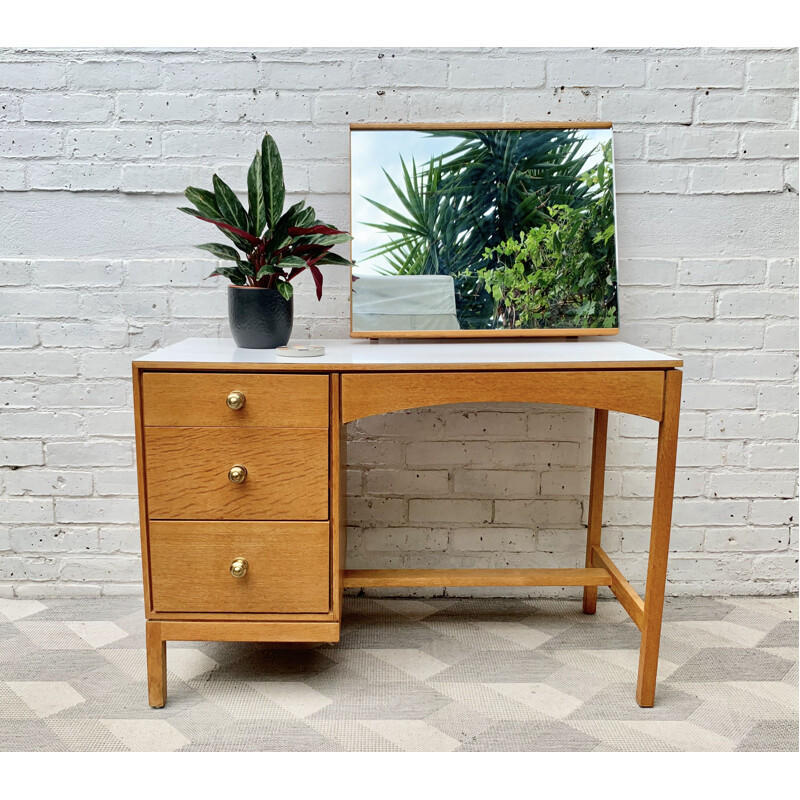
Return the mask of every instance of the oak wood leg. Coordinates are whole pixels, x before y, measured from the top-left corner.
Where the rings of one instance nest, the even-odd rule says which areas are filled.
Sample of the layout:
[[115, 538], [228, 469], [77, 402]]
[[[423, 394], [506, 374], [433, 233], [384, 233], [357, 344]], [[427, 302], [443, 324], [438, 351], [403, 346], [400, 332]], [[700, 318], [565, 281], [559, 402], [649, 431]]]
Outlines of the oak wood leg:
[[[589, 513], [585, 567], [592, 567], [593, 547], [601, 545], [602, 515], [603, 507], [608, 417], [608, 411], [603, 409], [595, 409], [591, 467], [591, 478], [589, 498]], [[598, 590], [596, 586], [585, 586], [583, 594], [583, 612], [587, 614], [594, 614], [596, 610]]]
[[636, 700], [641, 707], [652, 707], [654, 702], [667, 567], [673, 502], [680, 404], [682, 373], [676, 370], [668, 370], [665, 375], [664, 415], [659, 428], [652, 522], [644, 604], [644, 611], [640, 649]]
[[147, 669], [149, 705], [155, 708], [164, 707], [166, 700], [167, 680], [166, 675], [166, 643], [162, 638], [161, 623], [156, 621], [146, 621], [146, 628]]

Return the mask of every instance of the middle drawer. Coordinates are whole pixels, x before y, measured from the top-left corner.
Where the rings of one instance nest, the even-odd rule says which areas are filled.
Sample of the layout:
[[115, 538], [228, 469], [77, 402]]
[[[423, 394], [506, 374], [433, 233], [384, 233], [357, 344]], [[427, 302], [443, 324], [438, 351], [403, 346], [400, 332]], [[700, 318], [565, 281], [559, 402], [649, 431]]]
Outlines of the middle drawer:
[[328, 516], [328, 429], [319, 429], [150, 427], [145, 429], [145, 449], [148, 513], [151, 519], [224, 520], [326, 520]]

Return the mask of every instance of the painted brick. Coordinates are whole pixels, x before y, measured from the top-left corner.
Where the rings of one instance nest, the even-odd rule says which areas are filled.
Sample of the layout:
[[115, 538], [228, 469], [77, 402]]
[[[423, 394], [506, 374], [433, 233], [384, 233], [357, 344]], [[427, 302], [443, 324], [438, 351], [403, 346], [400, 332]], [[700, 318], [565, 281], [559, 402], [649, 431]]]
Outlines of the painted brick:
[[30, 164], [28, 171], [28, 184], [30, 189], [77, 191], [118, 191], [122, 185], [122, 171], [119, 166], [106, 164], [73, 164], [65, 163], [53, 164], [49, 162]]
[[757, 404], [757, 389], [756, 385], [726, 384], [707, 382], [696, 384], [685, 384], [682, 389], [682, 402], [685, 408], [697, 410], [732, 409], [755, 409]]
[[395, 551], [404, 552], [418, 550], [443, 552], [447, 549], [449, 536], [447, 530], [441, 529], [417, 528], [381, 528], [376, 529], [367, 529], [362, 532], [365, 550], [378, 552]]
[[355, 86], [398, 87], [444, 87], [447, 81], [448, 61], [441, 58], [419, 58], [404, 56], [397, 56], [392, 52], [367, 60], [356, 60], [353, 66], [353, 78]]
[[646, 68], [644, 59], [624, 57], [614, 58], [568, 56], [551, 59], [548, 66], [548, 84], [553, 86], [578, 87], [584, 88], [597, 87], [640, 87], [645, 83]]
[[753, 499], [749, 520], [753, 525], [779, 526], [787, 526], [798, 521], [798, 508], [796, 499]]
[[[336, 60], [311, 63], [294, 62], [288, 63], [274, 62], [261, 65], [261, 77], [258, 85], [271, 90], [312, 90], [344, 88], [352, 86], [352, 64], [347, 60]], [[237, 85], [243, 85], [240, 78]]]
[[707, 349], [705, 348], [719, 349], [725, 347], [729, 349], [748, 349], [759, 347], [763, 342], [763, 322], [759, 320], [734, 323], [716, 321], [712, 323], [688, 322], [678, 326], [675, 333], [675, 346], [684, 348]]
[[751, 159], [798, 158], [798, 138], [799, 132], [795, 130], [756, 130], [754, 131], [746, 131], [742, 134], [741, 147], [741, 154], [743, 158]]
[[597, 114], [597, 91], [584, 89], [557, 89], [542, 91], [518, 91], [505, 94], [504, 115], [507, 120], [528, 121], [532, 119], [551, 120], [567, 120], [595, 118]]
[[673, 128], [669, 127], [648, 135], [647, 140], [648, 156], [650, 160], [668, 160], [732, 158], [736, 156], [738, 151], [739, 133], [735, 130], [716, 129], [706, 130], [685, 127]]
[[763, 412], [778, 411], [795, 408], [797, 404], [797, 387], [793, 384], [779, 386], [763, 385], [758, 388], [758, 410]]
[[747, 68], [747, 86], [751, 89], [792, 89], [797, 90], [798, 80], [798, 65], [797, 52], [778, 58], [773, 58], [761, 56], [750, 61]]
[[93, 556], [89, 558], [65, 558], [62, 563], [60, 578], [65, 581], [134, 581], [141, 578], [141, 564], [140, 559], [133, 556], [120, 555], [115, 557], [105, 557]]
[[740, 534], [735, 530], [728, 528], [710, 528], [705, 531], [705, 550], [709, 552], [727, 552], [734, 553], [756, 551], [767, 551], [785, 549], [788, 543], [788, 536], [786, 531], [769, 528], [751, 528], [747, 529]]
[[218, 119], [224, 122], [258, 122], [265, 123], [277, 119], [288, 121], [302, 121], [308, 123], [311, 119], [311, 95], [293, 92], [269, 91], [262, 91], [257, 93], [221, 95], [218, 101]]
[[[211, 50], [180, 49], [123, 53], [85, 49], [34, 64], [24, 51], [5, 50], [0, 76], [0, 181], [7, 192], [0, 214], [9, 259], [0, 261], [0, 426], [1, 491], [20, 519], [0, 527], [3, 574], [0, 594], [31, 597], [141, 592], [129, 361], [143, 352], [191, 336], [229, 336], [223, 281], [204, 281], [216, 261], [191, 253], [201, 229], [175, 212], [185, 185], [207, 186], [215, 170], [240, 191], [265, 127], [276, 137], [284, 159], [289, 203], [307, 196], [323, 219], [348, 227], [349, 121], [613, 119], [619, 195], [621, 338], [685, 358], [669, 594], [797, 591], [797, 504], [793, 479], [797, 464], [796, 204], [797, 166], [796, 51], [486, 48]], [[376, 417], [348, 425], [349, 566], [484, 567], [577, 566], [583, 564], [592, 414], [550, 405], [444, 407]], [[639, 591], [644, 589], [657, 425], [611, 414], [606, 485], [608, 520], [603, 543]], [[317, 305], [308, 279], [297, 283], [295, 338], [348, 336], [347, 272], [329, 272], [324, 302]], [[497, 589], [466, 589], [457, 593], [493, 595]], [[43, 120], [22, 123], [24, 109]]]
[[448, 491], [448, 473], [444, 471], [400, 471], [384, 469], [371, 469], [365, 475], [365, 490], [367, 494], [388, 495], [399, 495], [419, 497], [445, 495]]
[[8, 129], [0, 131], [0, 151], [4, 158], [34, 158], [59, 156], [62, 149], [62, 136], [60, 131], [50, 129], [28, 128], [14, 130]]
[[0, 190], [5, 191], [25, 191], [27, 187], [23, 163], [18, 162], [14, 165], [12, 161], [10, 166], [4, 166], [0, 165]]
[[18, 553], [51, 553], [85, 551], [98, 551], [98, 533], [96, 528], [71, 526], [24, 526], [11, 529], [11, 539], [12, 549]]
[[17, 121], [20, 117], [20, 105], [19, 98], [9, 94], [0, 94], [0, 121], [6, 122]]
[[132, 452], [132, 444], [127, 441], [109, 441], [103, 442], [96, 441], [92, 442], [60, 442], [48, 443], [46, 449], [46, 462], [48, 466], [81, 467], [129, 466], [133, 463]]
[[767, 415], [751, 411], [747, 412], [731, 411], [727, 412], [712, 412], [709, 416], [709, 438], [732, 439], [793, 439], [797, 433], [797, 417], [791, 414], [779, 414]]
[[55, 122], [102, 122], [107, 120], [113, 108], [113, 101], [108, 97], [99, 96], [95, 94], [61, 94], [37, 94], [27, 97], [23, 103], [23, 116], [26, 121]]
[[699, 97], [697, 104], [697, 120], [701, 123], [788, 123], [792, 115], [792, 101], [790, 97], [782, 95], [756, 94], [752, 93], [746, 95], [724, 92], [713, 92], [706, 96]]
[[768, 324], [765, 332], [764, 349], [769, 350], [791, 351], [798, 340], [798, 325], [796, 321], [782, 323]]
[[797, 295], [793, 292], [762, 292], [746, 290], [725, 290], [718, 293], [716, 316], [728, 318], [749, 318], [756, 319], [768, 317], [797, 317]]
[[472, 469], [468, 470], [455, 470], [454, 475], [454, 493], [480, 497], [525, 498], [538, 494], [539, 484], [539, 477], [537, 473], [496, 469], [488, 470]]
[[35, 284], [44, 286], [61, 287], [118, 287], [122, 280], [122, 265], [120, 261], [100, 260], [38, 260], [33, 267], [33, 279]]
[[780, 165], [770, 164], [722, 165], [714, 164], [712, 165], [697, 165], [692, 168], [691, 192], [707, 194], [779, 192], [783, 190], [783, 171]]
[[160, 140], [159, 133], [150, 129], [100, 129], [84, 128], [67, 131], [65, 137], [65, 153], [73, 158], [131, 159], [145, 158], [160, 155]]
[[38, 330], [36, 324], [32, 322], [25, 323], [21, 322], [0, 322], [0, 348], [27, 348], [36, 346], [39, 342]]
[[744, 259], [684, 259], [680, 262], [679, 271], [679, 283], [684, 285], [715, 286], [720, 284], [737, 285], [747, 284], [758, 285], [764, 282], [767, 266], [763, 259]]
[[375, 93], [355, 96], [350, 93], [338, 93], [326, 92], [315, 97], [313, 103], [313, 114], [315, 122], [319, 124], [381, 121], [400, 122], [408, 119], [409, 107], [409, 98], [407, 94], [388, 89], [384, 94], [379, 95]]
[[68, 412], [5, 412], [0, 420], [0, 436], [19, 438], [61, 438], [78, 436], [82, 431], [82, 418], [80, 414]]
[[[491, 91], [470, 90], [443, 94], [439, 92], [416, 92], [411, 103], [409, 121], [414, 122], [425, 122], [446, 119], [454, 121], [481, 121], [501, 119], [504, 115], [504, 98], [499, 92]], [[516, 102], [506, 100], [515, 109], [519, 104], [518, 98]]]
[[520, 56], [516, 58], [492, 58], [477, 60], [473, 58], [463, 59], [451, 59], [449, 65], [449, 86], [455, 89], [488, 88], [504, 85], [510, 88], [533, 88], [543, 86], [545, 81], [545, 61]]
[[737, 380], [784, 380], [796, 374], [797, 370], [797, 361], [794, 356], [787, 354], [757, 354], [738, 353], [730, 354], [716, 355], [714, 361], [714, 377], [720, 381]]
[[52, 523], [54, 519], [53, 512], [53, 500], [46, 498], [25, 499], [3, 498], [3, 517], [5, 523]]
[[692, 118], [692, 97], [688, 93], [665, 91], [653, 92], [635, 91], [627, 92], [607, 92], [600, 96], [600, 118], [617, 122], [629, 122], [653, 124], [679, 123], [690, 122]]
[[48, 408], [75, 408], [129, 406], [130, 385], [129, 381], [112, 383], [107, 381], [100, 383], [58, 383], [52, 382], [40, 388], [37, 398], [41, 406]]
[[453, 548], [458, 552], [488, 552], [492, 553], [505, 552], [534, 552], [537, 548], [538, 533], [526, 528], [499, 528], [482, 527], [478, 528], [455, 528], [452, 533], [452, 540]]
[[797, 480], [794, 473], [764, 472], [720, 473], [711, 476], [709, 488], [714, 496], [738, 498], [746, 494], [751, 497], [788, 498], [794, 496]]
[[129, 61], [116, 60], [112, 61], [86, 61], [67, 64], [67, 73], [70, 86], [78, 89], [103, 90], [156, 88], [159, 84], [159, 64], [153, 61]]
[[143, 93], [121, 93], [117, 96], [116, 117], [122, 121], [131, 121], [168, 122], [172, 121], [189, 122], [208, 120], [214, 118], [216, 98], [209, 94], [189, 94], [171, 93], [159, 94]]
[[63, 322], [43, 322], [40, 327], [42, 343], [45, 347], [93, 347], [100, 348], [124, 346], [127, 342], [128, 325], [124, 321], [114, 322], [105, 321], [102, 325], [80, 322], [73, 323]]
[[20, 352], [0, 352], [0, 374], [7, 377], [20, 377], [27, 378], [37, 376], [72, 376], [77, 375], [77, 362], [75, 354], [64, 352], [47, 352], [37, 351], [32, 353]]
[[714, 297], [709, 293], [699, 293], [695, 291], [662, 291], [651, 289], [633, 289], [622, 287], [618, 290], [620, 307], [626, 314], [626, 318], [632, 319], [685, 318], [694, 318], [709, 319], [714, 316]]
[[7, 475], [5, 479], [5, 490], [7, 495], [72, 496], [83, 496], [90, 495], [92, 491], [92, 475], [88, 472], [83, 472], [24, 469], [18, 469]]
[[581, 503], [576, 500], [496, 500], [495, 505], [494, 522], [502, 524], [523, 525], [528, 525], [534, 522], [539, 527], [554, 527], [564, 525], [578, 525], [581, 521]]
[[618, 164], [615, 176], [615, 189], [620, 194], [633, 194], [684, 193], [687, 189], [689, 178], [689, 167], [682, 165], [665, 165], [649, 164]]
[[57, 522], [70, 523], [131, 523], [136, 521], [138, 517], [138, 503], [137, 499], [119, 498], [84, 498], [80, 499], [64, 498], [56, 498], [55, 503], [55, 514]]
[[84, 415], [88, 437], [132, 437], [134, 433], [133, 418], [129, 408], [117, 411], [113, 410], [87, 411]]
[[66, 86], [66, 73], [64, 63], [48, 62], [15, 62], [5, 61], [0, 63], [0, 88], [21, 89], [54, 89]]
[[462, 523], [467, 522], [481, 524], [490, 522], [492, 518], [492, 502], [487, 500], [476, 500], [457, 498], [452, 498], [445, 500], [423, 499], [409, 499], [409, 520], [413, 522], [431, 523], [448, 522]]
[[768, 262], [768, 284], [771, 286], [798, 286], [798, 261], [795, 259], [775, 259]]
[[213, 90], [233, 90], [245, 87], [255, 88], [261, 85], [259, 76], [258, 65], [254, 60], [249, 60], [233, 63], [207, 62], [169, 62], [161, 64], [161, 80], [163, 88], [169, 91], [191, 90], [202, 92]]
[[655, 89], [690, 88], [740, 88], [744, 82], [744, 63], [742, 59], [698, 58], [684, 58], [680, 57], [654, 61], [650, 66], [649, 85]]
[[42, 441], [18, 441], [6, 440], [0, 442], [0, 465], [11, 468], [15, 471], [18, 467], [44, 465], [44, 451]]

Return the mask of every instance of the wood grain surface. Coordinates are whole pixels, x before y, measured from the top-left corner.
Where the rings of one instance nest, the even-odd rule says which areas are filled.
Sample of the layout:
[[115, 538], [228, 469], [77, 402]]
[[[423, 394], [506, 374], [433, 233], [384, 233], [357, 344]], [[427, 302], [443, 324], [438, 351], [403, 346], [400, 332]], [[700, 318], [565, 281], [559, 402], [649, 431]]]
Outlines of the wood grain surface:
[[[146, 477], [150, 519], [239, 520], [324, 520], [328, 518], [328, 428], [277, 429], [273, 428], [194, 428], [150, 427], [145, 429]], [[232, 484], [228, 478], [228, 470], [235, 465], [244, 465], [248, 475], [242, 484]]]
[[344, 423], [363, 417], [411, 408], [470, 402], [515, 402], [548, 403], [597, 408], [623, 412], [660, 420], [663, 407], [664, 371], [632, 371], [610, 374], [601, 371], [524, 373], [506, 374], [475, 372], [471, 373], [442, 373], [342, 374], [342, 417]]
[[604, 568], [509, 569], [397, 569], [345, 570], [344, 575], [344, 588], [400, 587], [472, 587], [497, 586], [610, 586], [613, 580]]
[[[142, 374], [144, 419], [145, 426], [197, 426], [230, 427], [262, 426], [289, 428], [328, 427], [328, 375], [271, 375], [240, 373], [177, 372], [165, 373], [146, 372]], [[246, 399], [244, 406], [236, 411], [226, 405], [227, 396], [234, 391], [242, 392]]]
[[[163, 612], [327, 612], [330, 606], [329, 589], [330, 552], [328, 523], [286, 522], [282, 523], [150, 521], [150, 541], [154, 608]], [[244, 577], [237, 578], [230, 574], [231, 562], [237, 558], [245, 558], [249, 569]]]

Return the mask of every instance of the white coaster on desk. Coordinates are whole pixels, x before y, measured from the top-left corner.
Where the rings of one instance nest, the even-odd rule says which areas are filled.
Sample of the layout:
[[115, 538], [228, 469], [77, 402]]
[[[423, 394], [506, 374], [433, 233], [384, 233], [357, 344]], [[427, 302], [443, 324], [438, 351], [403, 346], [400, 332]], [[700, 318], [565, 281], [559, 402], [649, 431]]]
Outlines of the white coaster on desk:
[[325, 354], [325, 349], [323, 346], [311, 345], [289, 345], [276, 348], [276, 355], [280, 357], [289, 358], [305, 358], [321, 356]]

